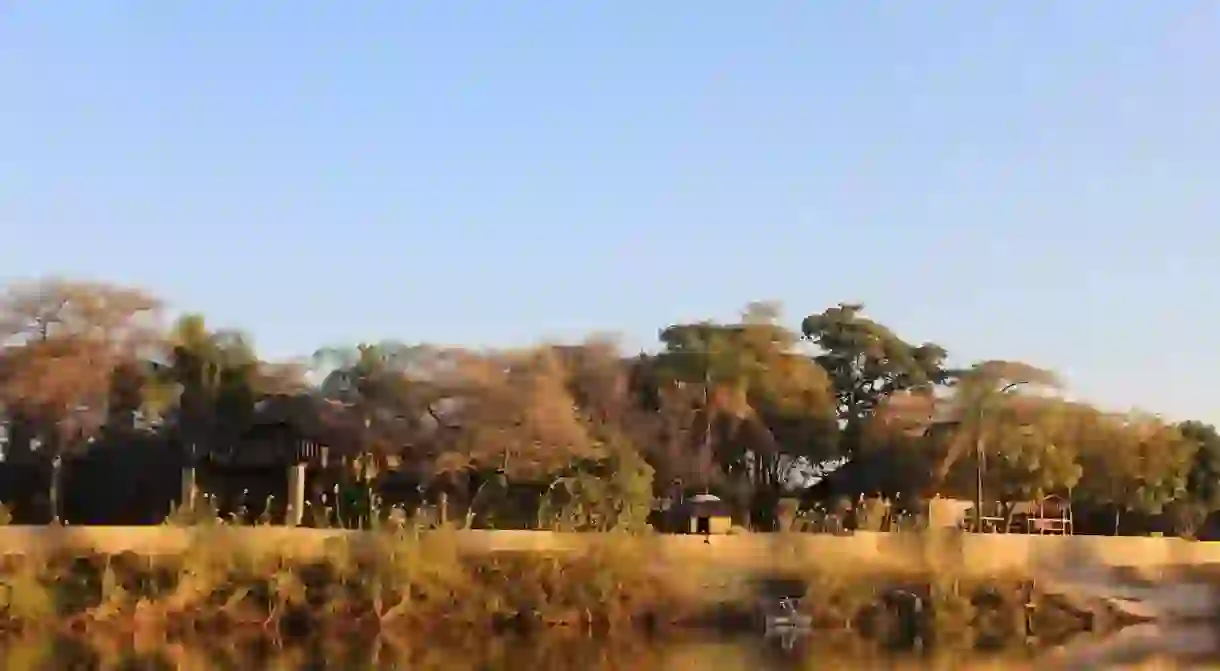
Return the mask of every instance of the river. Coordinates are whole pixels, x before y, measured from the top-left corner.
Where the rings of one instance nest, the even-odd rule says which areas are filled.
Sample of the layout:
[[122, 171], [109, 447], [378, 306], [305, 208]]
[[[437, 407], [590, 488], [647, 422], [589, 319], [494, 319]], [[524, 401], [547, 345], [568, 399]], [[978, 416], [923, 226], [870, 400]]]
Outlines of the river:
[[462, 671], [504, 670], [549, 671], [630, 669], [639, 670], [779, 671], [813, 669], [1005, 670], [1150, 669], [1220, 668], [1220, 639], [1212, 626], [1163, 630], [1144, 624], [1101, 639], [1082, 637], [1061, 646], [1036, 650], [1022, 649], [996, 653], [888, 654], [872, 649], [849, 637], [766, 640], [760, 637], [670, 639], [663, 641], [606, 642], [577, 635], [548, 635], [530, 638], [488, 637], [466, 640], [413, 641], [380, 637], [363, 640], [353, 638], [318, 640], [291, 644], [265, 637], [229, 638], [205, 641], [168, 642], [162, 637], [119, 635], [76, 637], [8, 637], [0, 640], [0, 669], [7, 671], [90, 670], [94, 669], [207, 671], [300, 670], [340, 669], [344, 671], [395, 669]]

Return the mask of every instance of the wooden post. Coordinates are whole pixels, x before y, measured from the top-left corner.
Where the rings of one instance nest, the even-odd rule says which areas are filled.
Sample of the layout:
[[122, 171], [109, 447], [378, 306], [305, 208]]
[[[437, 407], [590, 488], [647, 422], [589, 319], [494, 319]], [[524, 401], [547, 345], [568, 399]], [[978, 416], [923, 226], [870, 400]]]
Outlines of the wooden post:
[[52, 461], [52, 467], [50, 484], [48, 496], [50, 512], [53, 524], [57, 524], [61, 522], [61, 502], [62, 468], [62, 461], [60, 456], [56, 455]]
[[288, 467], [288, 508], [285, 522], [287, 526], [299, 526], [304, 518], [304, 509], [306, 489], [305, 484], [306, 464], [300, 463]]
[[180, 508], [189, 511], [193, 511], [196, 505], [197, 497], [196, 471], [193, 464], [188, 464], [183, 467], [181, 477]]

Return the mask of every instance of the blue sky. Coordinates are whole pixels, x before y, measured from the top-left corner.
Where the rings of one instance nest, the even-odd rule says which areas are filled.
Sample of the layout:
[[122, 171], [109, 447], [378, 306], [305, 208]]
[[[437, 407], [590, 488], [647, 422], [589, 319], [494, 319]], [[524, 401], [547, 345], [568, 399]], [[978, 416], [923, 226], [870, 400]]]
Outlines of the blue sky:
[[203, 311], [215, 325], [246, 327], [268, 357], [309, 354], [319, 345], [380, 339], [497, 345], [616, 329], [633, 348], [653, 343], [658, 327], [682, 319], [732, 317], [747, 300], [780, 299], [794, 320], [840, 301], [857, 301], [911, 340], [938, 340], [960, 360], [1011, 357], [1059, 369], [1077, 394], [1108, 405], [1220, 420], [1220, 322], [1213, 303], [1220, 287], [1220, 5], [1176, 0], [744, 2], [466, 2], [0, 1], [0, 279], [57, 273], [148, 286], [178, 309]]

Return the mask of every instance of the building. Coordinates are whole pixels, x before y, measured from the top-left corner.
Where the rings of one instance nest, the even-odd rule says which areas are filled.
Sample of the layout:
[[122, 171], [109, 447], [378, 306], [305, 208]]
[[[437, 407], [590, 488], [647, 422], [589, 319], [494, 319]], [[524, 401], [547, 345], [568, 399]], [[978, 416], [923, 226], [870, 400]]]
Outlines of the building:
[[698, 494], [673, 506], [668, 515], [668, 530], [677, 533], [709, 535], [727, 534], [732, 526], [732, 516], [730, 507], [718, 497], [710, 494]]

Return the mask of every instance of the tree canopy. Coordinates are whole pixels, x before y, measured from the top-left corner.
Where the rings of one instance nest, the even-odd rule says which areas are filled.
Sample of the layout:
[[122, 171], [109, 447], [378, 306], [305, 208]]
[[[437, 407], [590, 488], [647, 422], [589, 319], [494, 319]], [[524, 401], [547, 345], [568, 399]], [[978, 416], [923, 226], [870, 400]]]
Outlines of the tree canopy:
[[[1167, 509], [1191, 529], [1220, 506], [1220, 435], [1202, 422], [1171, 423], [1151, 415], [1116, 414], [1062, 397], [1059, 376], [1032, 363], [997, 359], [949, 367], [949, 353], [938, 344], [908, 340], [852, 303], [839, 303], [789, 324], [777, 303], [753, 303], [732, 321], [705, 320], [664, 325], [653, 352], [624, 353], [613, 337], [592, 336], [583, 342], [486, 349], [383, 339], [325, 347], [303, 361], [264, 361], [249, 334], [189, 314], [165, 324], [159, 299], [143, 289], [53, 278], [9, 285], [0, 296], [0, 398], [8, 443], [5, 453], [23, 459], [86, 451], [98, 437], [145, 431], [204, 451], [232, 443], [249, 428], [265, 398], [306, 398], [352, 450], [394, 462], [419, 477], [463, 484], [469, 496], [491, 477], [561, 492], [583, 511], [577, 526], [604, 526], [639, 517], [641, 490], [663, 497], [692, 489], [717, 491], [762, 525], [779, 497], [804, 488], [845, 459], [866, 475], [852, 483], [853, 493], [969, 496], [980, 471], [989, 497], [1012, 502], [1060, 494], [1115, 513], [1159, 514]], [[631, 509], [589, 498], [630, 495]]]

